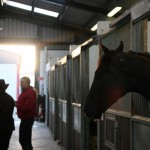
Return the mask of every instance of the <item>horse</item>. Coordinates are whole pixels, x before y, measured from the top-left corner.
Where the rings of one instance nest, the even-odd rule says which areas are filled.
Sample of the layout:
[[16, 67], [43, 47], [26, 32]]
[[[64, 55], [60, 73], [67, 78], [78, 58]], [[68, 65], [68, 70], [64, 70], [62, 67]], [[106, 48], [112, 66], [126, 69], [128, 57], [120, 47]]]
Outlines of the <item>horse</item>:
[[101, 43], [101, 47], [104, 53], [101, 59], [97, 69], [95, 72], [95, 75], [90, 89], [87, 95], [84, 106], [84, 111], [87, 116], [87, 117], [95, 119], [101, 118], [101, 116], [105, 111], [122, 97], [128, 93], [129, 92], [136, 92], [140, 94], [146, 98], [148, 100], [150, 100], [150, 56], [147, 54], [138, 53], [131, 51], [127, 52], [123, 52], [123, 42], [121, 41], [119, 46], [115, 50], [111, 50], [109, 49]]

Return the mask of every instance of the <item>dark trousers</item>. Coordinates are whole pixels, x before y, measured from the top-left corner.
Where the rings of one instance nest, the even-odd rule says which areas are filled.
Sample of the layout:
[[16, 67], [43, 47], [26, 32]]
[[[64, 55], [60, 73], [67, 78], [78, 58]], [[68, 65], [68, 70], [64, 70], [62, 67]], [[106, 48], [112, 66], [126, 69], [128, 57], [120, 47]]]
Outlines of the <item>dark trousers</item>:
[[29, 118], [31, 119], [21, 120], [19, 131], [19, 141], [21, 145], [23, 150], [30, 150], [34, 149], [32, 147], [32, 127], [34, 122], [34, 118]]
[[4, 131], [0, 131], [0, 150], [8, 150], [9, 144], [10, 139], [13, 131], [12, 130], [8, 131], [2, 130]]

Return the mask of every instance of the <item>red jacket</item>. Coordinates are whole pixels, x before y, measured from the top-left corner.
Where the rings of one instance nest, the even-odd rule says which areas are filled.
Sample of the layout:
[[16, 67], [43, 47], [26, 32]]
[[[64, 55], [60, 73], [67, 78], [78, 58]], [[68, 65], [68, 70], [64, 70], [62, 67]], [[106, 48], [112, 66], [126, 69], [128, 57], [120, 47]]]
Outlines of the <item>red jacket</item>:
[[29, 87], [21, 93], [18, 99], [17, 104], [17, 113], [19, 118], [23, 120], [26, 119], [33, 117], [37, 116], [36, 115], [36, 93], [33, 89], [32, 87]]

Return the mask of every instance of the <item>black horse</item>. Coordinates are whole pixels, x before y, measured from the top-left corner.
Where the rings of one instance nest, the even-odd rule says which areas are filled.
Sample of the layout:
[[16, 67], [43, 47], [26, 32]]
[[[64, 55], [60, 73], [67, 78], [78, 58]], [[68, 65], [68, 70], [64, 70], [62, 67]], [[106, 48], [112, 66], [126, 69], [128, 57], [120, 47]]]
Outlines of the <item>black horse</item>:
[[97, 70], [96, 69], [94, 80], [92, 84], [91, 88], [87, 96], [84, 107], [84, 110], [86, 114], [89, 118], [100, 118], [103, 112], [104, 112], [120, 98], [124, 96], [127, 92], [136, 92], [142, 95], [147, 99], [150, 100], [150, 56], [147, 54], [138, 53], [132, 52], [123, 52], [123, 42], [120, 42], [120, 46], [115, 50], [110, 50], [103, 45], [101, 44], [102, 49], [104, 52]]

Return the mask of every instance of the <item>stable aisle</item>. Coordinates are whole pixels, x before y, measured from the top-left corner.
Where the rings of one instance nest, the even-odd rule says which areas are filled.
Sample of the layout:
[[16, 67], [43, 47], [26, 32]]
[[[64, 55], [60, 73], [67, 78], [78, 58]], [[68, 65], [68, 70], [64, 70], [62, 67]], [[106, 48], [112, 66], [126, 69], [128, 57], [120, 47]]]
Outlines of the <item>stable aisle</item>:
[[[33, 130], [32, 135], [33, 133], [32, 140], [33, 146], [33, 150], [61, 150], [60, 146], [58, 145], [56, 141], [55, 142], [51, 136], [50, 130], [48, 128], [44, 123], [39, 122], [35, 121], [34, 123]], [[21, 146], [20, 145], [18, 140], [19, 128], [20, 121], [18, 120], [16, 120], [15, 123], [15, 127], [16, 127], [15, 131], [14, 131], [12, 136], [10, 142], [9, 150], [22, 150]]]

